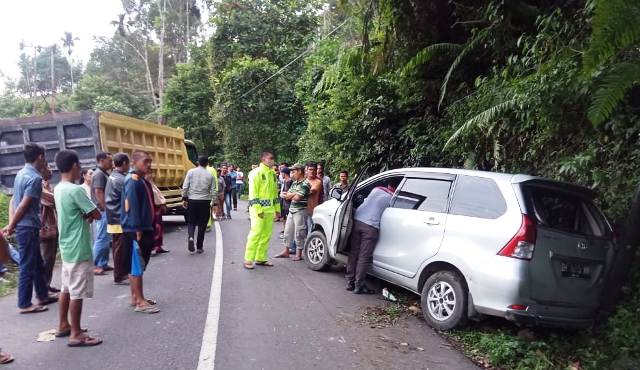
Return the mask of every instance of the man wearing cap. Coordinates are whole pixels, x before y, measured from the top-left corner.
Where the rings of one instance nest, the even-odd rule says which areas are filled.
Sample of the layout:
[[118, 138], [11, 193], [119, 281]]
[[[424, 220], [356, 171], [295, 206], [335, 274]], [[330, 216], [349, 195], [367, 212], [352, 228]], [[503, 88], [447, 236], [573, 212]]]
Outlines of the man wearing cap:
[[284, 250], [275, 258], [285, 258], [289, 257], [289, 247], [295, 239], [296, 246], [296, 254], [292, 260], [297, 261], [302, 260], [302, 252], [307, 234], [307, 204], [309, 195], [311, 191], [311, 186], [305, 177], [305, 167], [301, 164], [296, 163], [291, 169], [291, 174], [293, 181], [288, 191], [282, 191], [281, 196], [285, 202], [291, 202], [289, 208], [289, 216], [286, 221], [285, 226], [285, 233]]
[[264, 151], [261, 156], [261, 161], [260, 165], [249, 173], [249, 198], [251, 229], [247, 239], [244, 263], [245, 269], [254, 269], [254, 265], [267, 266], [273, 266], [268, 257], [268, 250], [273, 228], [274, 217], [280, 217], [280, 206], [278, 196], [278, 191], [276, 174], [272, 169], [274, 162], [274, 156], [272, 152], [268, 151]]

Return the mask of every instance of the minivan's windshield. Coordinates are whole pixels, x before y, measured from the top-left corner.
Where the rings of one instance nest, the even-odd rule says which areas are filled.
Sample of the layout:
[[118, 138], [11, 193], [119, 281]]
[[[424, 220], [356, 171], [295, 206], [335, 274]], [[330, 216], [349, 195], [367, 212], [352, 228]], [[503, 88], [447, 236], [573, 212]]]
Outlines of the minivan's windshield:
[[533, 213], [541, 225], [567, 232], [584, 235], [603, 237], [610, 234], [610, 229], [603, 215], [591, 201], [585, 198], [568, 193], [543, 187], [527, 186], [525, 192], [533, 209]]

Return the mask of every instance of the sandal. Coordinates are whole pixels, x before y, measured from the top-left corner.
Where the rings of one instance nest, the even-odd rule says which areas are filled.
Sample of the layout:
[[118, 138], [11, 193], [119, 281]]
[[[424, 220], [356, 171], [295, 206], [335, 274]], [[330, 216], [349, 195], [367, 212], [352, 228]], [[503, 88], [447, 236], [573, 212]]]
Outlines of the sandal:
[[[67, 329], [69, 330], [61, 331], [56, 331], [55, 336], [57, 338], [67, 337], [71, 335], [71, 329]], [[86, 328], [81, 328], [81, 332], [85, 333], [89, 330]]]
[[69, 340], [68, 344], [66, 344], [70, 347], [89, 347], [98, 345], [102, 343], [102, 339], [88, 336], [83, 336], [83, 338], [79, 340]]
[[270, 261], [262, 261], [260, 262], [255, 262], [256, 265], [263, 266], [272, 267], [275, 265]]
[[277, 255], [273, 258], [289, 258], [290, 256], [291, 255], [287, 254], [282, 253]]
[[140, 307], [136, 307], [134, 310], [134, 312], [136, 312], [148, 314], [152, 314], [159, 313], [160, 311], [160, 309], [155, 306], [150, 305], [148, 306]]
[[[157, 305], [157, 301], [156, 301], [152, 299], [146, 299], [146, 302], [150, 305], [154, 306]], [[130, 304], [130, 306], [135, 307], [136, 305], [137, 304], [134, 303]]]
[[14, 361], [14, 357], [9, 353], [4, 352], [0, 352], [0, 364], [8, 364]]
[[243, 266], [244, 266], [245, 269], [253, 270], [254, 268], [254, 263], [252, 262], [245, 261]]
[[44, 312], [48, 310], [48, 307], [44, 306], [34, 305], [30, 307], [25, 309], [21, 309], [19, 312], [21, 313], [19, 314], [30, 314]]

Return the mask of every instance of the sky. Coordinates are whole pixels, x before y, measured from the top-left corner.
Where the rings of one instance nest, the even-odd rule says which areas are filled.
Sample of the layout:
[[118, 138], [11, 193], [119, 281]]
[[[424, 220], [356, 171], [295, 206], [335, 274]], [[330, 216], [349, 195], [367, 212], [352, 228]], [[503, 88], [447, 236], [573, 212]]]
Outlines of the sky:
[[[5, 79], [1, 75], [15, 79], [19, 78], [19, 71], [17, 67], [18, 58], [21, 52], [19, 46], [20, 42], [24, 39], [25, 44], [34, 44], [45, 46], [55, 43], [60, 44], [66, 30], [80, 39], [75, 41], [75, 46], [72, 57], [74, 61], [82, 61], [85, 65], [95, 44], [94, 36], [109, 36], [113, 34], [115, 27], [109, 23], [117, 19], [117, 15], [122, 12], [122, 4], [120, 0], [0, 0], [0, 76], [0, 92], [4, 87]], [[28, 49], [27, 53], [32, 56], [33, 50]]]

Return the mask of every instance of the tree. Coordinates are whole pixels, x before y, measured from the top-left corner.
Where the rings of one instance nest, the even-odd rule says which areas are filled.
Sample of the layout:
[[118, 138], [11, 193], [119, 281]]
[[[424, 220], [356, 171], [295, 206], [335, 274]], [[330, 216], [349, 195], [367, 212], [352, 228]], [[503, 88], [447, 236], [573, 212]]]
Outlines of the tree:
[[70, 69], [69, 71], [70, 75], [71, 85], [71, 90], [73, 94], [74, 88], [74, 77], [72, 65], [73, 63], [72, 54], [73, 48], [75, 45], [75, 41], [80, 39], [78, 37], [74, 38], [71, 32], [65, 32], [65, 36], [61, 39], [63, 48], [66, 48], [68, 56]]
[[[254, 58], [264, 58], [278, 66], [282, 67], [307, 48], [314, 36], [314, 32], [317, 28], [318, 20], [316, 13], [318, 9], [318, 2], [306, 0], [279, 1], [273, 0], [224, 0], [216, 3], [212, 20], [215, 32], [208, 44], [211, 57], [211, 63], [214, 73], [224, 70], [228, 64], [240, 57], [247, 56]], [[297, 65], [293, 65], [286, 73], [295, 79]]]
[[280, 160], [294, 161], [297, 157], [297, 148], [294, 140], [300, 136], [305, 124], [302, 106], [294, 95], [293, 88], [285, 77], [279, 76], [253, 93], [245, 96], [241, 96], [261, 81], [265, 80], [277, 70], [277, 66], [265, 59], [253, 59], [245, 57], [233, 62], [219, 75], [214, 86], [215, 96], [215, 104], [212, 110], [212, 117], [221, 135], [226, 159], [245, 168], [259, 161], [261, 151], [268, 148], [274, 151]]
[[219, 143], [220, 135], [209, 114], [214, 102], [214, 93], [210, 82], [205, 49], [194, 47], [191, 53], [191, 59], [188, 63], [178, 64], [176, 74], [168, 81], [162, 114], [167, 120], [168, 126], [184, 128], [186, 137], [194, 141], [202, 151], [208, 155], [217, 155], [221, 154], [222, 149]]
[[133, 95], [129, 93], [115, 82], [103, 77], [97, 75], [87, 74], [80, 81], [70, 101], [70, 108], [73, 110], [104, 110], [139, 117], [145, 113], [145, 101], [144, 97]]

